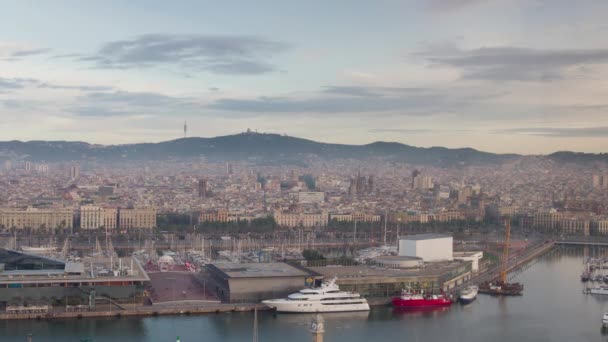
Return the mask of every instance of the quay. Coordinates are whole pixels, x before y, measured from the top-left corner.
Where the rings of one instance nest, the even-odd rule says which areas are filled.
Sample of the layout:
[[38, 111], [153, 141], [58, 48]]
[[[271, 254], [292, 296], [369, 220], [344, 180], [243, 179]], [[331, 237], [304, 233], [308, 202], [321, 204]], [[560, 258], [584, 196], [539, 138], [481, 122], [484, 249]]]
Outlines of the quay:
[[606, 240], [600, 240], [600, 241], [593, 239], [595, 240], [585, 239], [566, 239], [562, 240], [556, 240], [555, 243], [557, 245], [568, 245], [589, 246], [608, 246], [608, 241]]
[[[267, 306], [262, 304], [248, 303], [241, 303], [237, 304], [185, 305], [160, 305], [148, 306], [128, 307], [123, 310], [89, 311], [75, 312], [67, 312], [61, 311], [45, 313], [34, 313], [12, 314], [0, 313], [0, 320], [35, 320], [58, 319], [105, 318], [118, 318], [130, 316], [150, 317], [176, 315], [193, 315], [236, 312], [262, 311], [268, 311], [272, 309]], [[390, 298], [373, 298], [368, 300], [370, 306], [385, 306], [390, 304]]]
[[[515, 256], [509, 260], [509, 264], [507, 268], [507, 272], [513, 272], [525, 266], [532, 261], [553, 249], [556, 245], [555, 241], [548, 241], [532, 247], [523, 254]], [[481, 283], [485, 281], [491, 281], [499, 276], [500, 272], [500, 265], [495, 265], [488, 269], [481, 271], [469, 279], [453, 289], [456, 292], [469, 285]]]
[[234, 312], [244, 312], [257, 310], [260, 311], [271, 309], [263, 304], [246, 304], [225, 304], [203, 305], [163, 305], [128, 307], [123, 310], [89, 311], [75, 312], [66, 312], [62, 311], [43, 313], [34, 313], [12, 314], [0, 313], [0, 320], [31, 320], [54, 319], [75, 318], [79, 319], [84, 318], [100, 318], [104, 317], [111, 318], [119, 318], [125, 316], [149, 316], [174, 315], [189, 315], [219, 313]]

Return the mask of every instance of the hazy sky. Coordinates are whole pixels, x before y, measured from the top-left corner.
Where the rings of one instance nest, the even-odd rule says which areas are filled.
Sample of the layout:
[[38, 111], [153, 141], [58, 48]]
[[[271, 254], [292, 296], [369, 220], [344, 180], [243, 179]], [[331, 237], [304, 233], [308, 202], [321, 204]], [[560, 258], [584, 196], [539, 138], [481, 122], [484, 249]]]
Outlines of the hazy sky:
[[189, 136], [213, 136], [237, 133], [248, 128], [330, 142], [362, 144], [380, 140], [423, 146], [471, 147], [494, 152], [543, 153], [564, 150], [608, 153], [608, 1], [537, 0], [299, 1], [30, 1], [0, 1], [0, 140], [79, 140], [103, 144], [169, 140], [183, 136], [183, 121], [188, 120]]

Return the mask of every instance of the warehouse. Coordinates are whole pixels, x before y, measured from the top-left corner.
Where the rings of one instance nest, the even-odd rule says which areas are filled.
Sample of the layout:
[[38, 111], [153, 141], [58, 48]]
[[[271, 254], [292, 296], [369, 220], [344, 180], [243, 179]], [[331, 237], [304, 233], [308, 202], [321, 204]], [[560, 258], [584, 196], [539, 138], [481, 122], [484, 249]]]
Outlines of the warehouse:
[[130, 263], [134, 268], [128, 271], [115, 273], [108, 271], [110, 262], [104, 263], [100, 260], [96, 262], [73, 262], [6, 249], [0, 249], [0, 307], [6, 307], [31, 302], [41, 302], [51, 305], [65, 305], [66, 298], [70, 303], [94, 306], [97, 300], [105, 301], [109, 298], [122, 302], [128, 302], [141, 301], [144, 287], [149, 281], [149, 277], [136, 261]]
[[293, 266], [286, 263], [217, 263], [207, 266], [207, 271], [210, 284], [215, 290], [218, 297], [224, 302], [236, 303], [241, 302], [257, 302], [267, 299], [284, 297], [305, 287], [315, 285], [317, 279], [321, 279], [320, 275], [300, 267]]
[[399, 243], [399, 256], [416, 257], [421, 258], [425, 262], [449, 261], [453, 260], [453, 239], [451, 235], [437, 234], [421, 234], [417, 235], [411, 235], [400, 238]]
[[399, 294], [402, 289], [409, 287], [436, 293], [443, 291], [450, 292], [451, 289], [471, 278], [471, 261], [452, 261], [450, 262], [439, 262], [428, 264], [423, 268], [414, 268], [404, 269], [363, 265], [355, 266], [309, 267], [310, 270], [323, 276], [327, 279], [337, 277], [337, 282], [341, 290], [357, 292], [365, 297], [374, 298], [387, 298]]

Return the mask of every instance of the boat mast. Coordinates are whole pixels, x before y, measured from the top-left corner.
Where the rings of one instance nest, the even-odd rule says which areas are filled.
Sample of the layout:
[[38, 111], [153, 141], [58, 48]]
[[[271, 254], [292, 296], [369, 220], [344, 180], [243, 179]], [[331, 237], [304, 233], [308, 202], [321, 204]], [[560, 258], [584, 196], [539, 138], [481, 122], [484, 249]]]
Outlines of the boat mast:
[[507, 279], [508, 260], [509, 256], [510, 238], [510, 220], [508, 217], [505, 221], [505, 236], [503, 253], [502, 260], [500, 276], [500, 281], [501, 279], [502, 283], [506, 283]]
[[254, 307], [254, 314], [253, 333], [253, 342], [258, 342], [258, 324], [257, 311], [257, 307], [258, 306]]

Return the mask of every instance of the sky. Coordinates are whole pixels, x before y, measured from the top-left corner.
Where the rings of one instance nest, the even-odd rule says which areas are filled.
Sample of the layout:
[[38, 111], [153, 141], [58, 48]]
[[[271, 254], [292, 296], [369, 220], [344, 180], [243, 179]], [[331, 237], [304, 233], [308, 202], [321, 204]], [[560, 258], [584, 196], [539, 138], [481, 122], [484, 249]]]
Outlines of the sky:
[[608, 152], [608, 0], [448, 0], [218, 1], [0, 1], [0, 140], [74, 140], [105, 144], [165, 141], [184, 137], [183, 126], [187, 120], [188, 136], [213, 137], [251, 130], [283, 134], [332, 143], [364, 144], [376, 141], [393, 141], [418, 146], [472, 147], [480, 150], [502, 153], [543, 154], [557, 151]]

